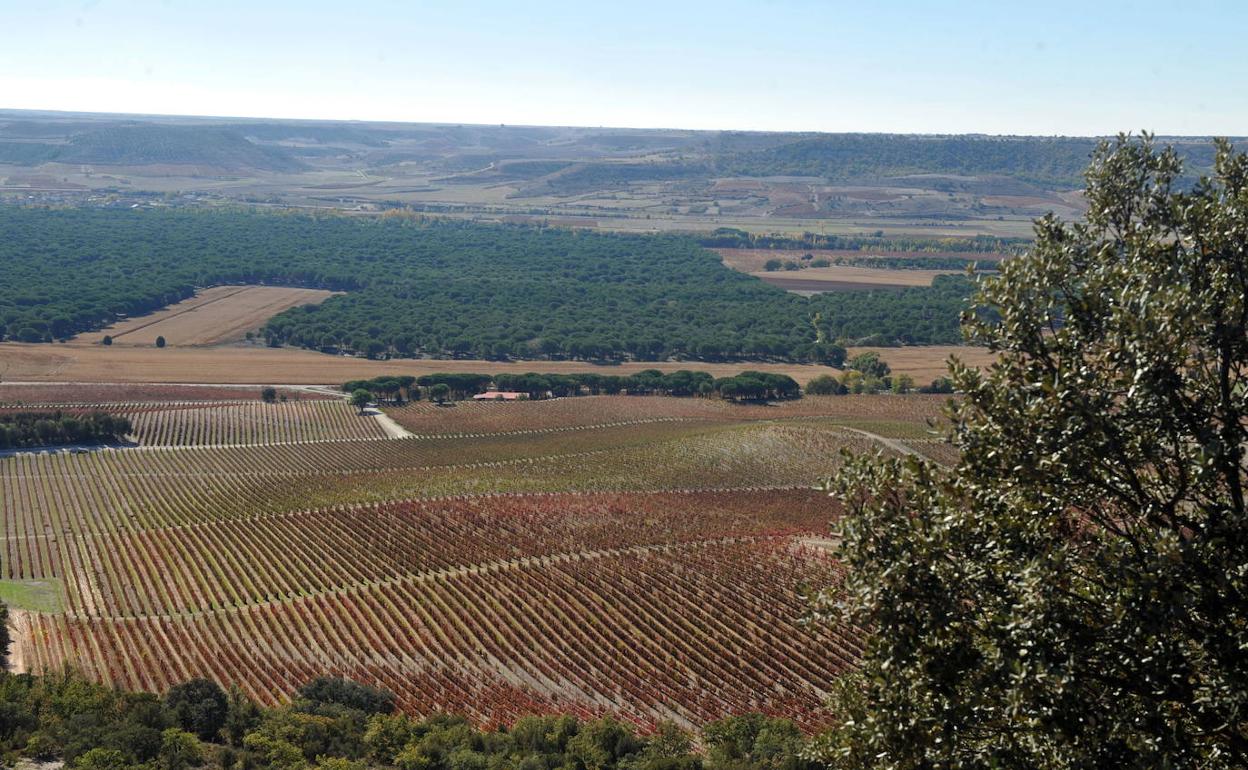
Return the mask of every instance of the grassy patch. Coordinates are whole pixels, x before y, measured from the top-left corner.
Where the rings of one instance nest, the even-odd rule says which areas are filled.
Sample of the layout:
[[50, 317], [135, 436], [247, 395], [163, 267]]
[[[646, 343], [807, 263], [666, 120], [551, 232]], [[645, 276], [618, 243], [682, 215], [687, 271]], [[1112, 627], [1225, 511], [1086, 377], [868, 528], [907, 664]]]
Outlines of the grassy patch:
[[62, 595], [60, 581], [55, 579], [44, 579], [42, 580], [0, 580], [0, 601], [14, 608], [43, 612], [62, 612]]

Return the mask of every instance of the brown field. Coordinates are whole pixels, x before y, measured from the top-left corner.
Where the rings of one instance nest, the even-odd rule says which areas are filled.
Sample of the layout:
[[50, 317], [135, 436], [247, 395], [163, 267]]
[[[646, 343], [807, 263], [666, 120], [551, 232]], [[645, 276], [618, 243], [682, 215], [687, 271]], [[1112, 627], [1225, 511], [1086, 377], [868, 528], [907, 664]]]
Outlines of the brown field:
[[850, 357], [866, 352], [875, 352], [888, 363], [894, 373], [910, 374], [918, 384], [926, 384], [935, 378], [947, 375], [946, 361], [952, 356], [957, 356], [963, 363], [982, 368], [992, 364], [997, 356], [984, 348], [977, 347], [948, 345], [944, 346], [881, 347], [862, 347], [850, 348], [848, 352]]
[[[0, 383], [0, 405], [114, 404], [184, 402], [253, 401], [260, 397], [258, 388], [224, 385], [142, 384], [80, 383], [64, 384], [41, 383], [36, 384]], [[278, 392], [288, 400], [328, 399], [333, 395], [293, 389], [282, 389]]]
[[751, 274], [770, 284], [791, 291], [802, 293], [829, 291], [884, 289], [925, 286], [930, 286], [937, 275], [957, 274], [961, 271], [941, 270], [894, 269], [841, 266], [831, 266], [822, 268], [809, 268], [798, 271], [755, 272]]
[[[406, 359], [375, 361], [290, 348], [274, 349], [259, 347], [170, 347], [163, 349], [148, 347], [106, 346], [73, 342], [59, 345], [0, 343], [0, 375], [6, 382], [89, 382], [273, 384], [330, 384], [386, 374], [418, 375], [441, 372], [521, 373], [535, 371], [554, 373], [593, 372], [623, 375], [650, 368], [663, 370], [694, 369], [724, 377], [748, 369], [787, 374], [803, 384], [816, 375], [839, 372], [831, 367], [797, 364], [670, 362], [640, 362], [609, 366], [569, 361], [527, 361], [503, 363], [490, 361]], [[955, 346], [930, 346], [905, 348], [866, 348], [850, 351], [875, 350], [899, 373], [909, 373], [922, 383], [944, 373], [944, 359], [955, 352], [967, 362], [981, 364], [992, 360], [984, 349]]]
[[[741, 272], [754, 273], [763, 272], [765, 264], [769, 259], [798, 260], [807, 253], [816, 258], [825, 258], [832, 260], [839, 258], [876, 258], [937, 259], [968, 259], [980, 262], [987, 267], [1003, 259], [1006, 255], [972, 252], [912, 252], [885, 250], [830, 250], [808, 249], [785, 250], [769, 249], [739, 249], [721, 248], [711, 250], [719, 254], [725, 266]], [[814, 270], [835, 268], [809, 268], [800, 272], [804, 275]], [[926, 272], [921, 270], [891, 270], [887, 272]]]
[[418, 375], [441, 372], [520, 373], [536, 371], [551, 373], [590, 372], [626, 375], [646, 369], [664, 370], [697, 369], [723, 377], [749, 369], [787, 374], [802, 382], [820, 374], [838, 372], [830, 367], [800, 364], [669, 362], [638, 362], [609, 366], [577, 361], [508, 361], [401, 359], [382, 361], [331, 355], [295, 348], [235, 347], [196, 348], [110, 347], [72, 342], [60, 345], [0, 343], [0, 375], [7, 381], [199, 383], [249, 383], [312, 384], [340, 383], [350, 379], [388, 374]]
[[884, 437], [908, 439], [929, 438], [928, 420], [939, 421], [949, 396], [925, 394], [806, 396], [799, 400], [767, 404], [739, 404], [719, 399], [654, 396], [590, 396], [505, 403], [464, 401], [447, 406], [425, 401], [409, 402], [399, 407], [386, 407], [387, 414], [418, 437], [464, 434], [538, 434], [591, 427], [670, 422], [738, 424], [761, 421], [794, 421], [811, 426], [827, 423], [863, 429]]
[[148, 315], [124, 320], [106, 329], [80, 336], [79, 342], [97, 343], [106, 335], [112, 335], [114, 346], [152, 346], [158, 336], [163, 336], [171, 347], [221, 344], [242, 339], [246, 332], [257, 329], [269, 318], [282, 311], [299, 305], [320, 303], [335, 293], [325, 290], [267, 286], [219, 286], [202, 290], [193, 297]]

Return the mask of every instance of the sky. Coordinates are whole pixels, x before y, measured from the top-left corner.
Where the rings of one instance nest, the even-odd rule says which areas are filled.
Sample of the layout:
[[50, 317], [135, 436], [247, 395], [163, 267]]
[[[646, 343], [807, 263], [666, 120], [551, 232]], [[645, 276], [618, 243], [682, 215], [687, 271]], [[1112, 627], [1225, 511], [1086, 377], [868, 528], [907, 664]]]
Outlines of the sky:
[[788, 131], [1098, 135], [1146, 129], [1164, 135], [1248, 135], [1248, 0], [1118, 1], [824, 0], [566, 2], [457, 0], [443, 2], [224, 0], [108, 1], [0, 0], [0, 108], [285, 118]]

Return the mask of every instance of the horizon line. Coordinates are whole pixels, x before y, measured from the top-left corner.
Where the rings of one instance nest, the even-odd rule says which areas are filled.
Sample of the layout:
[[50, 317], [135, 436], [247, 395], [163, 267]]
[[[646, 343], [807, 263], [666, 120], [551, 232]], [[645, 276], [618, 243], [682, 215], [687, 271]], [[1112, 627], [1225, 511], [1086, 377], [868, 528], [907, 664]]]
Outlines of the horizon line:
[[[550, 128], [601, 131], [675, 132], [694, 133], [740, 133], [744, 134], [837, 136], [857, 135], [932, 137], [963, 137], [1061, 139], [1113, 139], [1121, 133], [1137, 137], [1142, 131], [1127, 131], [1109, 134], [1028, 134], [976, 132], [920, 131], [906, 132], [875, 130], [847, 131], [824, 131], [812, 129], [792, 129], [788, 130], [725, 128], [685, 128], [673, 126], [627, 126], [549, 123], [487, 123], [456, 121], [371, 119], [367, 118], [326, 118], [144, 112], [129, 112], [11, 107], [0, 107], [0, 114], [18, 113], [141, 119], [185, 119], [201, 121], [240, 121], [413, 126], [430, 126], [500, 128]], [[1248, 135], [1200, 134], [1172, 134], [1152, 133], [1158, 139], [1212, 140], [1216, 138], [1248, 139]]]

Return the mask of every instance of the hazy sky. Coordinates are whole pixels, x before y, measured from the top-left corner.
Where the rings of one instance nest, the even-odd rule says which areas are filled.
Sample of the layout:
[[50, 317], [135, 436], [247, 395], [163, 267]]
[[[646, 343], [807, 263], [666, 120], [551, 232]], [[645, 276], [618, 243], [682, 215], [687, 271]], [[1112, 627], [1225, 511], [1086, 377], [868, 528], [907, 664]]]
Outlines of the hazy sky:
[[1100, 134], [1146, 129], [1165, 134], [1248, 134], [1248, 0], [1186, 0], [1182, 2], [901, 0], [706, 2], [539, 2], [452, 2], [205, 0], [62, 2], [55, 0], [0, 0], [0, 107], [40, 109], [307, 118], [565, 125], [945, 133]]

